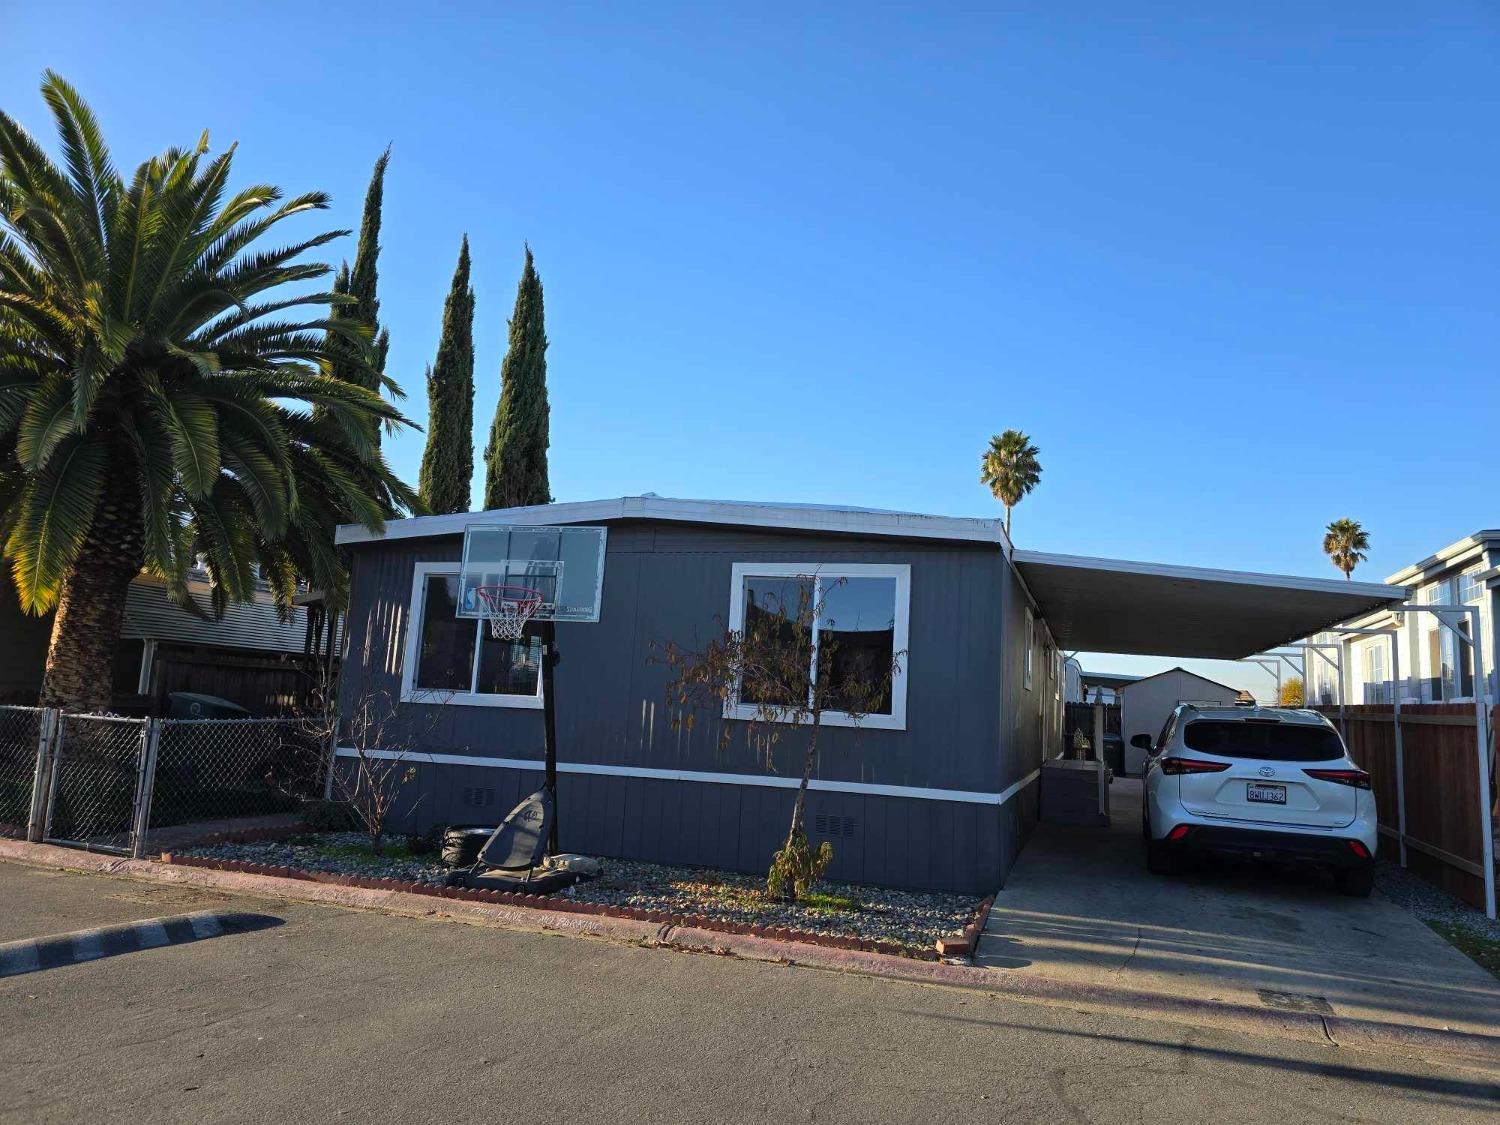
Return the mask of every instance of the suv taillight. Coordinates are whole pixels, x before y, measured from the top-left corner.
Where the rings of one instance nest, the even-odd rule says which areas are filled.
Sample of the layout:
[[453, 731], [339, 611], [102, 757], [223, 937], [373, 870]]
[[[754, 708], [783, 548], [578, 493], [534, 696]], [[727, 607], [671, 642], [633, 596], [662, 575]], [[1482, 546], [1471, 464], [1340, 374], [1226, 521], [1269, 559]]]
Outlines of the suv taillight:
[[1230, 762], [1214, 762], [1196, 759], [1172, 757], [1162, 758], [1161, 769], [1165, 775], [1200, 774], [1223, 772], [1229, 768]]
[[1361, 769], [1303, 769], [1304, 773], [1313, 778], [1365, 790], [1371, 789], [1371, 781], [1369, 773]]

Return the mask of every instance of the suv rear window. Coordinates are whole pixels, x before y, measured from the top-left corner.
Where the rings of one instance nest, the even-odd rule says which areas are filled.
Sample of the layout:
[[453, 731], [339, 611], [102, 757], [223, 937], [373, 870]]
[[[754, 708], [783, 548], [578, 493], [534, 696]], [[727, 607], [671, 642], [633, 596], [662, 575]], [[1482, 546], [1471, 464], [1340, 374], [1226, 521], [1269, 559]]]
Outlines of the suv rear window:
[[1190, 749], [1219, 756], [1289, 762], [1312, 762], [1333, 760], [1344, 757], [1344, 748], [1338, 734], [1327, 727], [1286, 723], [1198, 720], [1187, 724], [1183, 737], [1185, 745]]

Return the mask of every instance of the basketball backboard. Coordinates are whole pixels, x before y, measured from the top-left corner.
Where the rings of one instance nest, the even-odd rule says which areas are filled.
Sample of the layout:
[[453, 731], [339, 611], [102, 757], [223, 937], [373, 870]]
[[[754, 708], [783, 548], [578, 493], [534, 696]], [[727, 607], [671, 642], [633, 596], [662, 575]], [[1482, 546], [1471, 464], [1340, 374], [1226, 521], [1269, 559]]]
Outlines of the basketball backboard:
[[486, 617], [484, 601], [475, 593], [482, 587], [514, 587], [535, 590], [542, 599], [533, 619], [578, 622], [598, 622], [600, 614], [607, 528], [591, 526], [537, 526], [475, 523], [465, 527], [457, 616], [465, 618]]

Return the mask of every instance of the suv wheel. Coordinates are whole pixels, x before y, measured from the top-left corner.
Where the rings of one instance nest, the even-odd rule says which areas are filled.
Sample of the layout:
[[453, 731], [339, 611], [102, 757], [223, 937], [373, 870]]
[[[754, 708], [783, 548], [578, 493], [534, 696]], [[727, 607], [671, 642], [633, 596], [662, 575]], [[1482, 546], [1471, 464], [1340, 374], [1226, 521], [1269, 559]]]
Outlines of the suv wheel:
[[1373, 866], [1339, 869], [1334, 872], [1334, 880], [1337, 890], [1342, 894], [1353, 897], [1366, 898], [1370, 896], [1374, 883], [1374, 873]]

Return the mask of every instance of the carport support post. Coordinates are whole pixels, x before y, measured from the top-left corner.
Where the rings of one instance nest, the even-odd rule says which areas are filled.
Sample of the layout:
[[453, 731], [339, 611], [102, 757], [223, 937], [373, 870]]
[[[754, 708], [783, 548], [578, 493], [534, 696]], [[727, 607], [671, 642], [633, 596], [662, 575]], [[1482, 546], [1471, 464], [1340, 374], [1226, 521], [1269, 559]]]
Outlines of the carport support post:
[[1391, 680], [1393, 692], [1393, 725], [1398, 829], [1399, 860], [1402, 867], [1407, 868], [1407, 842], [1404, 773], [1403, 730], [1401, 712], [1403, 685], [1400, 668], [1399, 643], [1399, 631], [1395, 628], [1350, 628], [1332, 630], [1346, 636], [1369, 636], [1384, 635], [1389, 643], [1391, 660]]
[[1109, 812], [1105, 757], [1104, 752], [1105, 722], [1105, 711], [1102, 701], [1096, 701], [1093, 706], [1093, 742], [1095, 755], [1098, 765], [1097, 782], [1099, 810], [1102, 824], [1107, 826], [1109, 822]]
[[542, 644], [541, 669], [543, 698], [545, 785], [553, 800], [553, 812], [548, 843], [548, 853], [554, 855], [559, 851], [559, 805], [557, 791], [557, 770], [555, 712], [554, 668], [558, 658], [554, 620], [540, 621], [539, 631]]
[[1484, 666], [1480, 613], [1476, 607], [1465, 607], [1470, 623], [1469, 643], [1473, 654], [1475, 688], [1476, 734], [1478, 753], [1478, 781], [1486, 908], [1486, 914], [1492, 920], [1496, 919], [1493, 825], [1491, 813], [1489, 755], [1488, 750], [1488, 713], [1485, 700], [1486, 672]]
[[[1470, 647], [1474, 662], [1478, 795], [1480, 819], [1482, 874], [1485, 892], [1485, 911], [1488, 918], [1496, 920], [1493, 825], [1491, 816], [1490, 777], [1488, 746], [1488, 716], [1485, 698], [1486, 685], [1480, 615], [1477, 607], [1462, 605], [1423, 605], [1391, 607], [1393, 613], [1429, 612], [1462, 643]], [[1450, 621], [1447, 614], [1467, 616], [1471, 630], [1467, 635]]]

